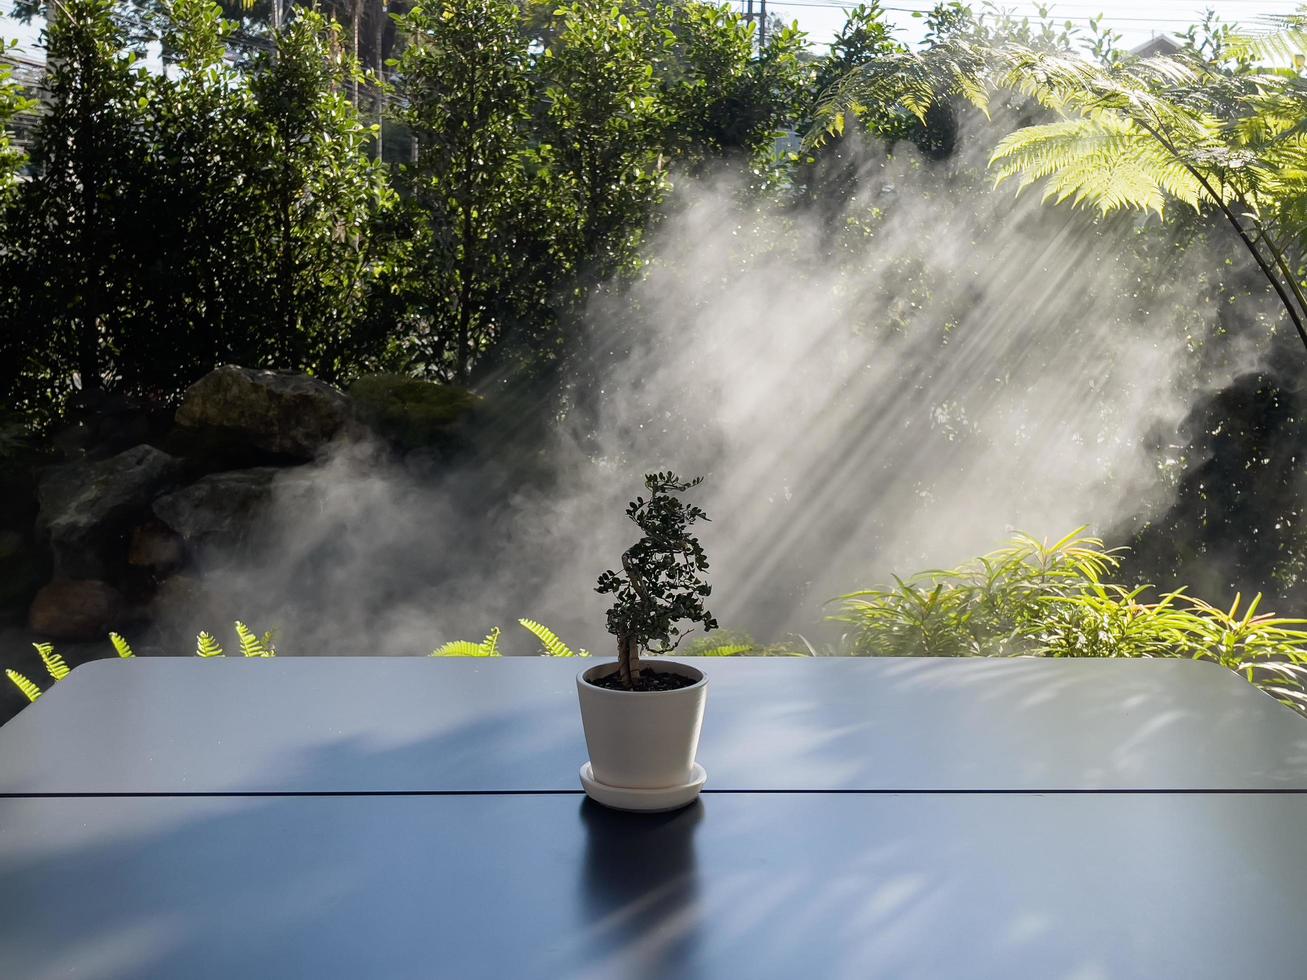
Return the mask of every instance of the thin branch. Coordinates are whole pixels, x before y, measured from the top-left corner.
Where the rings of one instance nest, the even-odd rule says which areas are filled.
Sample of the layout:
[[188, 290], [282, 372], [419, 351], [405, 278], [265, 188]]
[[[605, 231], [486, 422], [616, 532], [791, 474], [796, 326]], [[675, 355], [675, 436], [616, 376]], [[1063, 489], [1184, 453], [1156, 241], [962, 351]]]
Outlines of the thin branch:
[[[1227, 219], [1279, 297], [1306, 349], [1307, 347], [1307, 330], [1304, 326], [1302, 314], [1306, 307], [1301, 311], [1295, 307], [1294, 302], [1276, 273], [1249, 236], [1238, 217], [1226, 203], [1221, 195], [1212, 186], [1209, 178], [1200, 172], [1181, 155], [1170, 141], [1155, 127], [1136, 116], [1132, 116], [1133, 120], [1156, 140], [1196, 180]], [[1301, 299], [1301, 293], [1295, 287], [1294, 292]]]

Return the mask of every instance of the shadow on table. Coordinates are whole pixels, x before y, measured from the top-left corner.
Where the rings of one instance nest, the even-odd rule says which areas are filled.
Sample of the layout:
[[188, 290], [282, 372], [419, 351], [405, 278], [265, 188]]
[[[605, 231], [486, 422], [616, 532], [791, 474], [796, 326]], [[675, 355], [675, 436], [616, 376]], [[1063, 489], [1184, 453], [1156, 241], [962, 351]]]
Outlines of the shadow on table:
[[580, 878], [580, 897], [590, 929], [584, 941], [621, 955], [627, 972], [638, 963], [639, 976], [654, 978], [690, 978], [697, 975], [699, 929], [706, 927], [699, 909], [699, 884], [695, 851], [695, 830], [705, 816], [701, 800], [674, 812], [641, 814], [613, 811], [585, 798], [578, 809], [585, 840], [585, 855]]

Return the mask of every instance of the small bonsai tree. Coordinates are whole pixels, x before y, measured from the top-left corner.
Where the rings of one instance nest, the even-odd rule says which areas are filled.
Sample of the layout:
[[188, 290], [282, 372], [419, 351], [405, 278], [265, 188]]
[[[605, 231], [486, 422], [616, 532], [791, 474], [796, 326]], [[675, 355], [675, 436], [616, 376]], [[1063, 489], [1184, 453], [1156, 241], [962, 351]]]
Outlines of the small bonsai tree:
[[671, 652], [688, 632], [679, 625], [688, 622], [702, 625], [707, 632], [718, 626], [703, 604], [712, 589], [701, 576], [709, 564], [699, 541], [688, 531], [697, 521], [709, 519], [699, 507], [685, 504], [677, 495], [700, 485], [702, 477], [685, 482], [671, 472], [645, 475], [649, 498], [637, 497], [626, 509], [627, 516], [640, 528], [644, 536], [621, 555], [622, 570], [607, 570], [599, 577], [596, 592], [616, 596], [607, 614], [607, 630], [617, 638], [621, 681], [627, 689], [635, 689], [640, 670], [639, 655], [642, 649], [655, 654]]

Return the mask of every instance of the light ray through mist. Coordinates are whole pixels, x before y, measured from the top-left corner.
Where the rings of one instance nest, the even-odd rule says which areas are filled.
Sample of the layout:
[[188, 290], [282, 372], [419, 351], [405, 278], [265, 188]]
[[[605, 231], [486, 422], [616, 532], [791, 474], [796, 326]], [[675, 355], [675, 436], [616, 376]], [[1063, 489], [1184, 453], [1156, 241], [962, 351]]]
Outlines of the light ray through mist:
[[590, 410], [565, 418], [536, 444], [503, 430], [503, 446], [482, 442], [476, 460], [453, 469], [415, 470], [359, 446], [342, 450], [279, 501], [255, 549], [206, 556], [199, 599], [177, 603], [164, 629], [191, 630], [240, 617], [262, 628], [280, 626], [285, 653], [425, 653], [447, 639], [480, 637], [499, 624], [508, 652], [530, 652], [534, 641], [512, 627], [518, 616], [544, 621], [571, 643], [604, 654], [603, 599], [592, 592], [596, 577], [635, 539], [622, 511], [649, 470], [707, 476], [698, 498], [713, 519], [701, 535], [712, 562], [713, 610], [724, 627], [747, 630], [764, 642], [790, 632], [812, 633], [830, 596], [885, 581], [890, 573], [958, 561], [1001, 544], [1013, 528], [1056, 537], [1083, 523], [1100, 530], [1166, 503], [1146, 434], [1178, 423], [1193, 396], [1195, 366], [1185, 339], [1208, 330], [1216, 313], [1188, 302], [1201, 249], [1180, 249], [1156, 282], [1142, 283], [1127, 257], [1135, 218], [1098, 223], [1078, 211], [1042, 207], [1036, 196], [991, 190], [971, 161], [929, 165], [902, 151], [867, 163], [866, 196], [837, 217], [758, 206], [729, 180], [681, 184], [654, 239], [648, 273], [633, 288], [604, 290], [586, 314], [589, 355], [577, 375]]

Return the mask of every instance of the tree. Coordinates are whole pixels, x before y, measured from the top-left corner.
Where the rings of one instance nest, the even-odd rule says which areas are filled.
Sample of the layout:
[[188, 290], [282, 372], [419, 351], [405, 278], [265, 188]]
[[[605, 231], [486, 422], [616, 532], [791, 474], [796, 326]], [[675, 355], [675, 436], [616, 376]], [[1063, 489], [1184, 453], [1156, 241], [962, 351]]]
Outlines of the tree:
[[688, 532], [691, 525], [708, 517], [698, 506], [688, 506], [676, 496], [701, 484], [702, 477], [683, 482], [672, 472], [645, 475], [649, 498], [638, 497], [628, 505], [626, 513], [644, 535], [622, 554], [621, 570], [607, 570], [599, 577], [596, 592], [616, 597], [607, 614], [607, 629], [617, 638], [621, 680], [627, 689], [635, 688], [640, 670], [639, 655], [641, 648], [655, 654], [673, 651], [684, 634], [679, 624], [687, 621], [702, 625], [707, 632], [717, 628], [717, 622], [703, 605], [712, 588], [699, 576], [709, 568], [707, 558], [697, 538]]
[[32, 154], [38, 177], [23, 186], [10, 221], [24, 233], [9, 244], [16, 253], [6, 265], [10, 274], [23, 277], [6, 288], [22, 290], [23, 297], [6, 328], [21, 333], [27, 350], [40, 350], [37, 358], [54, 383], [50, 396], [57, 400], [73, 384], [86, 391], [98, 390], [114, 377], [114, 356], [123, 315], [132, 308], [140, 278], [132, 267], [135, 257], [123, 244], [136, 217], [133, 194], [147, 159], [143, 104], [149, 83], [145, 70], [127, 49], [127, 38], [114, 16], [114, 5], [108, 0], [65, 0], [61, 15], [48, 23], [46, 30], [48, 111], [42, 118]]
[[795, 26], [782, 27], [770, 34], [758, 57], [754, 58], [754, 27], [736, 11], [700, 2], [658, 5], [654, 17], [673, 38], [665, 59], [657, 67], [661, 99], [669, 111], [664, 139], [665, 149], [698, 170], [705, 163], [734, 158], [752, 162], [765, 160], [772, 152], [774, 141], [794, 119], [809, 78], [801, 58], [806, 38]]
[[136, 197], [143, 227], [137, 228], [130, 246], [140, 252], [139, 270], [145, 282], [127, 328], [119, 338], [119, 359], [124, 382], [133, 390], [166, 399], [214, 365], [223, 362], [258, 362], [266, 314], [250, 287], [261, 271], [258, 231], [251, 219], [254, 193], [250, 94], [226, 58], [233, 25], [223, 20], [219, 7], [210, 0], [178, 0], [169, 6], [161, 38], [177, 70], [152, 76], [148, 88], [149, 159], [142, 188]]
[[543, 110], [537, 124], [549, 167], [559, 175], [559, 188], [570, 200], [576, 224], [565, 245], [585, 282], [596, 283], [630, 262], [652, 209], [669, 186], [663, 140], [669, 121], [669, 108], [660, 97], [655, 68], [668, 57], [671, 40], [645, 8], [619, 12], [601, 0], [582, 0], [555, 10], [554, 42], [544, 51], [538, 67]]
[[1307, 300], [1301, 271], [1307, 236], [1307, 138], [1303, 135], [1307, 82], [1292, 72], [1249, 71], [1247, 52], [1307, 46], [1294, 25], [1276, 40], [1252, 42], [1221, 41], [1230, 61], [1215, 65], [1193, 50], [1173, 57], [1119, 58], [1106, 65], [1068, 52], [1012, 41], [997, 43], [960, 36], [921, 53], [908, 53], [854, 70], [837, 86], [823, 107], [826, 127], [841, 131], [847, 113], [859, 113], [866, 104], [899, 105], [923, 120], [938, 99], [959, 92], [980, 108], [987, 109], [993, 90], [1015, 91], [1033, 98], [1062, 118], [1021, 128], [1001, 141], [991, 158], [999, 181], [1017, 179], [1021, 187], [1043, 180], [1046, 200], [1080, 203], [1106, 214], [1125, 208], [1163, 213], [1167, 202], [1212, 207], [1224, 218], [1274, 291], [1305, 346], [1307, 341]]
[[415, 366], [428, 373], [467, 382], [479, 357], [509, 330], [531, 281], [541, 233], [548, 234], [547, 223], [533, 221], [539, 199], [530, 181], [525, 125], [530, 111], [529, 57], [518, 4], [512, 0], [438, 0], [433, 6], [419, 6], [399, 21], [408, 43], [398, 62], [400, 120], [417, 139], [418, 159], [403, 168], [401, 181], [407, 193], [406, 258], [402, 287], [414, 327]]
[[311, 12], [303, 12], [276, 37], [275, 50], [256, 57], [249, 85], [252, 99], [249, 120], [255, 160], [250, 178], [257, 191], [252, 202], [262, 274], [250, 283], [250, 290], [264, 302], [269, 325], [265, 358], [274, 363], [303, 368], [332, 381], [349, 375], [352, 362], [380, 348], [381, 339], [362, 334], [368, 292], [381, 267], [374, 225], [395, 201], [381, 165], [366, 154], [373, 131], [361, 121], [347, 94], [359, 68], [343, 50], [340, 27]]
[[[17, 175], [25, 161], [25, 156], [20, 149], [13, 145], [10, 127], [19, 115], [35, 107], [35, 102], [27, 96], [22, 87], [14, 77], [12, 67], [0, 60], [0, 207], [15, 188]], [[14, 46], [13, 42], [6, 44], [0, 40], [0, 58]]]

